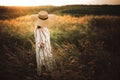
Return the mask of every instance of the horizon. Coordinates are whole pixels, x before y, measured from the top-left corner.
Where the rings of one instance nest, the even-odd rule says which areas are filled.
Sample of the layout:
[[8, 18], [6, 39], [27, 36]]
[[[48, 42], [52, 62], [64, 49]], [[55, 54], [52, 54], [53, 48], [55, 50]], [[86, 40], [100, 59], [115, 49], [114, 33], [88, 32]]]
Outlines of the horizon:
[[15, 5], [0, 5], [0, 6], [11, 7], [37, 7], [42, 6], [40, 7], [44, 6], [42, 7], [47, 6], [59, 7], [64, 6], [78, 6], [76, 5], [81, 6], [120, 6], [120, 4], [67, 4], [65, 5], [58, 5], [60, 6], [52, 5], [35, 5], [27, 6], [23, 5], [25, 6]]
[[120, 4], [68, 4], [64, 5], [23, 5], [25, 6], [17, 5], [0, 5], [0, 6], [13, 7], [11, 6], [15, 7], [13, 6], [20, 7], [31, 7], [44, 6], [57, 6], [55, 7], [59, 6], [57, 7], [62, 6], [70, 6], [68, 5], [72, 6], [77, 5], [90, 6], [105, 6], [103, 5], [110, 6], [120, 6]]
[[81, 0], [68, 0], [70, 1], [66, 0], [62, 1], [52, 0], [52, 2], [51, 2], [48, 0], [43, 1], [39, 0], [40, 1], [36, 0], [33, 1], [29, 0], [17, 0], [19, 1], [11, 0], [0, 0], [0, 6], [58, 6], [73, 5], [120, 5], [120, 1], [118, 0], [113, 0], [115, 1], [109, 0], [103, 0], [99, 1], [93, 0], [83, 0], [85, 1]]

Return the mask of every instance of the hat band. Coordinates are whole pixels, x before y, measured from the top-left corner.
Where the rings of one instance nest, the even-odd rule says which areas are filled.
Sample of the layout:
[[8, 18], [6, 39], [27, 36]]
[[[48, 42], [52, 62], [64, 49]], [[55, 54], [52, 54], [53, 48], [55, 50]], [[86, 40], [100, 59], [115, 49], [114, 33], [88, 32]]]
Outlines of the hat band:
[[48, 17], [44, 18], [42, 18], [39, 16], [38, 15], [39, 19], [44, 20], [48, 19]]

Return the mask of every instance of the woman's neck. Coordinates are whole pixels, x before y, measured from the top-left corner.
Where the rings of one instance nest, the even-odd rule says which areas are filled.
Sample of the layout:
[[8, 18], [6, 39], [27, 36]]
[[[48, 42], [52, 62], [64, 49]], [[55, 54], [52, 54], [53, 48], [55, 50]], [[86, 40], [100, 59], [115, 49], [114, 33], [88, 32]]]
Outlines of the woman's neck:
[[36, 29], [43, 29], [48, 27], [36, 26]]
[[41, 26], [37, 26], [37, 29], [43, 28]]

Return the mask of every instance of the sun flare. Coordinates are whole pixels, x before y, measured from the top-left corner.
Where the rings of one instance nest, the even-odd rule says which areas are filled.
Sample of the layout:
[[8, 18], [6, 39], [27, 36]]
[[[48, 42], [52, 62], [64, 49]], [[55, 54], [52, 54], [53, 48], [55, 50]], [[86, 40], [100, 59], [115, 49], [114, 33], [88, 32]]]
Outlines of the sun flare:
[[49, 1], [51, 0], [16, 0], [18, 1], [14, 0], [0, 0], [0, 4], [2, 5], [15, 6], [32, 6], [45, 5], [53, 5], [57, 6], [69, 4], [89, 4], [90, 0], [63, 0], [65, 1], [61, 0], [62, 1], [55, 0]]
[[14, 0], [0, 0], [0, 5], [11, 6], [34, 6], [49, 5], [59, 6], [63, 5], [78, 4], [120, 4], [120, 1], [118, 0], [16, 0], [18, 1]]

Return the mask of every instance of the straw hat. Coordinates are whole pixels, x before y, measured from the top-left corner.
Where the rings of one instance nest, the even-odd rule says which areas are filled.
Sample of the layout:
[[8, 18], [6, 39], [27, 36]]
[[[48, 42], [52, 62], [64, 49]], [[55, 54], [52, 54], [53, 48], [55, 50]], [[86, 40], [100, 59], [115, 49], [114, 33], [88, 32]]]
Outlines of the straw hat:
[[46, 11], [41, 11], [37, 14], [31, 15], [31, 17], [33, 21], [36, 26], [47, 27], [48, 27], [52, 26], [55, 20], [55, 15], [53, 14], [48, 14], [48, 12]]

